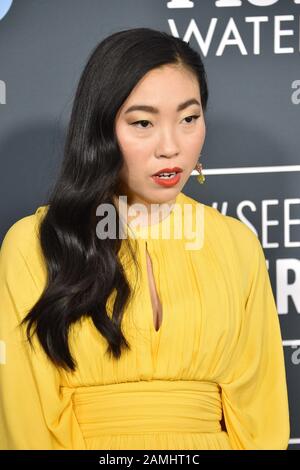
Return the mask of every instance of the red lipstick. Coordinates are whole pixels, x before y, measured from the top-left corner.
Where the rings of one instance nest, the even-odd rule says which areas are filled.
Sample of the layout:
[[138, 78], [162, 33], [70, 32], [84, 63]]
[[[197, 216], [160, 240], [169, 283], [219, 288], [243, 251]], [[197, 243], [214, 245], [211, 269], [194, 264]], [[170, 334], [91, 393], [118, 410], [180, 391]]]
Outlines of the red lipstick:
[[166, 187], [170, 187], [175, 185], [179, 182], [181, 177], [182, 169], [178, 167], [173, 167], [175, 168], [165, 168], [160, 170], [155, 174], [151, 176], [151, 177], [155, 183], [161, 186]]

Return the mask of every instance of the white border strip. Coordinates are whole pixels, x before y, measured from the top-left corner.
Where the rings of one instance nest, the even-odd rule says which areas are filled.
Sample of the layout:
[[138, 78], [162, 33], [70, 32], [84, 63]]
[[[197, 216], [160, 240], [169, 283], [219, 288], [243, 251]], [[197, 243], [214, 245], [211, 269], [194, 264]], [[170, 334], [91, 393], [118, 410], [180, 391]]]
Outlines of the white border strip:
[[300, 438], [292, 438], [289, 440], [289, 444], [300, 444]]
[[283, 340], [282, 342], [284, 347], [285, 346], [295, 346], [300, 345], [300, 339], [298, 340]]
[[[212, 175], [235, 174], [239, 174], [260, 173], [264, 173], [287, 172], [300, 172], [300, 165], [281, 165], [279, 166], [272, 166], [250, 167], [243, 167], [227, 168], [207, 169], [203, 169], [202, 172], [205, 175]], [[191, 175], [199, 175], [199, 172], [197, 170], [193, 170]]]

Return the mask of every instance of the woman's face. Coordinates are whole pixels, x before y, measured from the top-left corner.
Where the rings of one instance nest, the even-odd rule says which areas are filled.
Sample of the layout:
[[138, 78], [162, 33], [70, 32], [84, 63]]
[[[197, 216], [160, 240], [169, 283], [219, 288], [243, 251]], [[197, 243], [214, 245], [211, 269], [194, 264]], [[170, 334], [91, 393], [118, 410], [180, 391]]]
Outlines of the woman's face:
[[[205, 138], [206, 128], [201, 102], [199, 86], [197, 79], [189, 70], [170, 65], [166, 65], [158, 69], [153, 69], [144, 76], [132, 91], [117, 113], [115, 124], [115, 130], [118, 142], [123, 155], [124, 162], [120, 175], [120, 181], [121, 193], [127, 196], [127, 204], [141, 203], [148, 207], [152, 204], [173, 203], [187, 181], [199, 158]], [[178, 183], [168, 187], [157, 184], [151, 176], [164, 168], [173, 168], [178, 167], [182, 169]], [[149, 110], [128, 110], [133, 106], [143, 106], [157, 108], [156, 112]], [[194, 103], [178, 110], [179, 105], [191, 99], [195, 100], [200, 104]]]

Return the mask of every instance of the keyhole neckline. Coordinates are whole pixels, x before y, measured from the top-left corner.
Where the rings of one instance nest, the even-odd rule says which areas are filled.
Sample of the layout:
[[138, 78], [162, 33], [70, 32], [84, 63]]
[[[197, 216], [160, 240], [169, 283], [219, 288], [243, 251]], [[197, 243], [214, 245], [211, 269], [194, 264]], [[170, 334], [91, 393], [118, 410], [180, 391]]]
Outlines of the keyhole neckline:
[[174, 203], [173, 203], [171, 208], [167, 215], [161, 220], [158, 222], [142, 226], [134, 226], [133, 227], [131, 223], [128, 223], [129, 229], [129, 235], [131, 238], [131, 233], [135, 234], [135, 236], [143, 238], [143, 240], [147, 240], [148, 237], [150, 237], [151, 231], [151, 227], [154, 227], [154, 231], [155, 230], [161, 231], [163, 226], [169, 223], [169, 219], [171, 219], [174, 215], [174, 209], [175, 205], [180, 203], [183, 196], [182, 192], [179, 192], [176, 197]]
[[[156, 281], [153, 265], [153, 260], [148, 250], [148, 245], [147, 240], [144, 240], [143, 247], [144, 264], [145, 272], [147, 287], [147, 292], [148, 304], [150, 307], [151, 316], [150, 322], [151, 320], [151, 329], [156, 337], [160, 333], [165, 322], [165, 315], [163, 309], [163, 303], [161, 298], [159, 295], [157, 287], [157, 279]], [[150, 284], [149, 280], [148, 269], [147, 252], [149, 253], [149, 257], [151, 265], [151, 269], [154, 287], [157, 294], [159, 303], [161, 304], [161, 308], [162, 312], [160, 325], [158, 329], [156, 329], [154, 321], [154, 309], [152, 303]]]

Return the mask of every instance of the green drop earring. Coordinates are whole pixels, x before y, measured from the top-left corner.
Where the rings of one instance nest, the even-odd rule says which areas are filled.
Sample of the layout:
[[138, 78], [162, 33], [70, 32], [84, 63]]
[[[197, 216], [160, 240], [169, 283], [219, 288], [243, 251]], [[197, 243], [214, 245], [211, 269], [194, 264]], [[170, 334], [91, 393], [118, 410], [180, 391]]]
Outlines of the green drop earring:
[[205, 181], [205, 177], [203, 173], [202, 174], [203, 167], [202, 169], [202, 164], [198, 162], [197, 163], [195, 167], [195, 168], [199, 173], [199, 175], [197, 175], [197, 179], [200, 184], [203, 184]]

